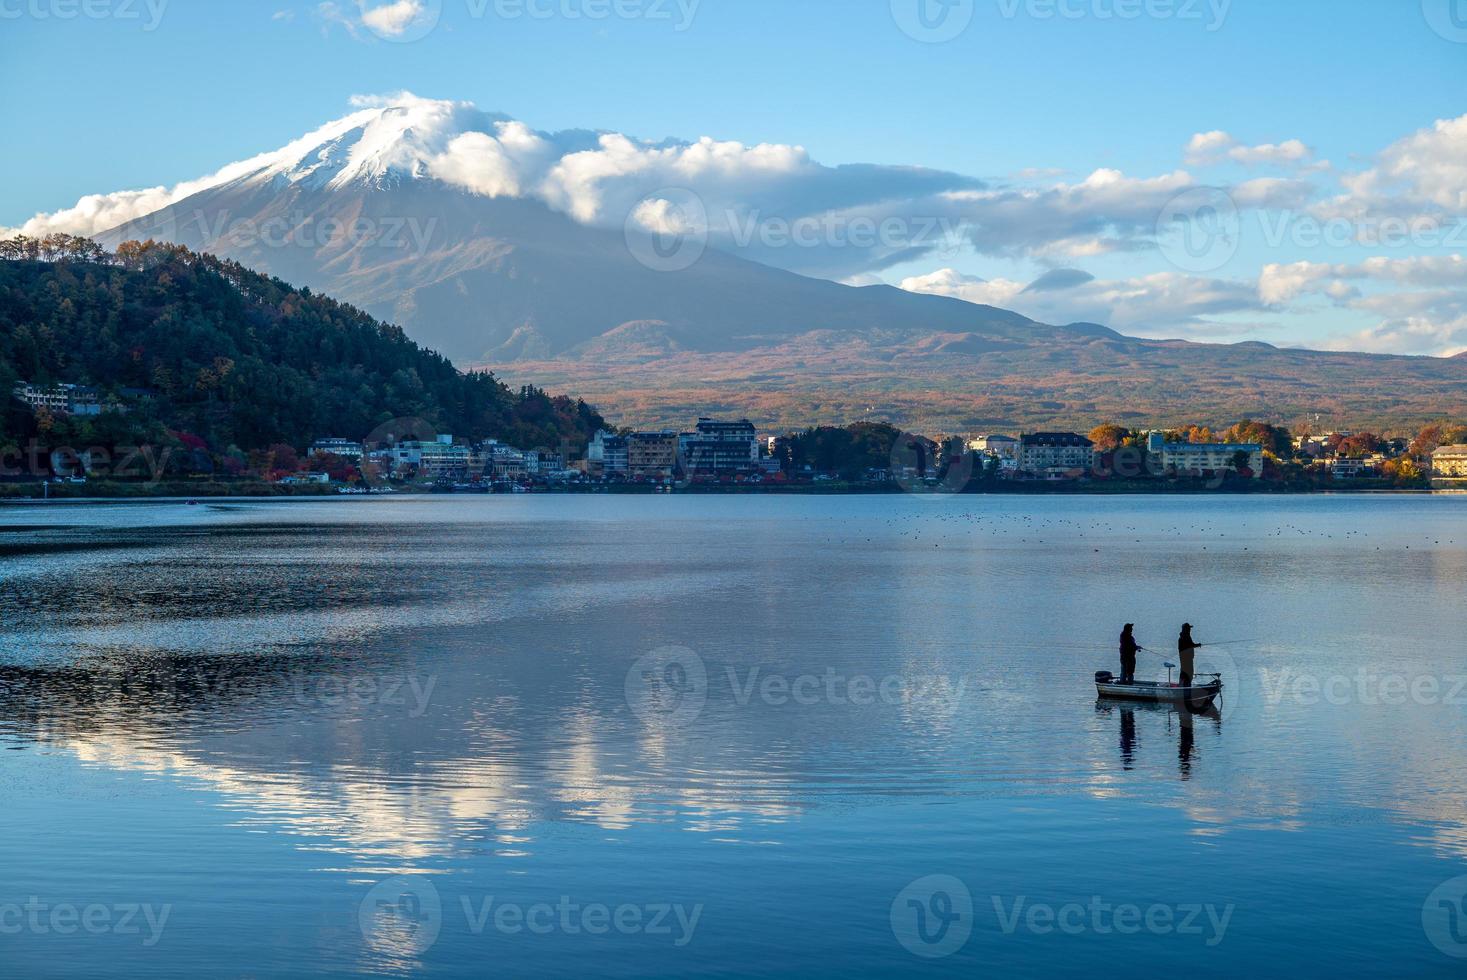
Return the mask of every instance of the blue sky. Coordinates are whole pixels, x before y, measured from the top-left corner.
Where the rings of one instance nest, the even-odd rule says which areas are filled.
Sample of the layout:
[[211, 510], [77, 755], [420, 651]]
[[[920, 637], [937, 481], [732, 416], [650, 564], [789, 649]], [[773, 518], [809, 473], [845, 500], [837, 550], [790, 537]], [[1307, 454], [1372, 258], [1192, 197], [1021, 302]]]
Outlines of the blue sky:
[[[384, 0], [294, 4], [281, 0], [85, 0], [0, 0], [0, 51], [10, 78], [45, 81], [0, 89], [9, 152], [0, 156], [0, 227], [71, 206], [83, 195], [177, 183], [276, 147], [348, 112], [352, 95], [405, 91], [503, 112], [539, 130], [606, 129], [654, 140], [668, 137], [798, 145], [820, 164], [918, 165], [978, 177], [994, 187], [1076, 186], [1102, 167], [1139, 181], [1184, 170], [1197, 181], [1231, 187], [1273, 178], [1312, 186], [1311, 207], [1342, 195], [1341, 178], [1382, 170], [1379, 154], [1415, 134], [1467, 113], [1467, 28], [1458, 33], [1439, 0], [959, 0], [939, 30], [967, 23], [950, 41], [927, 44], [900, 29], [914, 0], [614, 0], [494, 0], [396, 0], [413, 19], [404, 30]], [[1044, 318], [1111, 319], [1133, 332], [1444, 353], [1467, 347], [1467, 312], [1450, 257], [1467, 250], [1440, 227], [1457, 210], [1449, 188], [1467, 165], [1453, 130], [1353, 192], [1352, 212], [1431, 218], [1437, 233], [1388, 248], [1315, 246], [1297, 235], [1246, 234], [1224, 266], [1191, 271], [1136, 243], [1098, 250], [1032, 241], [945, 253], [831, 277], [895, 282], [1006, 304]], [[1077, 290], [1021, 290], [1054, 267], [1095, 277]], [[1245, 303], [1176, 277], [1262, 289], [1273, 302]], [[1299, 264], [1302, 280], [1260, 282], [1264, 266]], [[1187, 157], [1189, 139], [1215, 130], [1231, 138]], [[1123, 297], [1147, 289], [1172, 296], [1132, 303]], [[1433, 153], [1425, 176], [1400, 170]], [[1297, 139], [1308, 156], [1271, 150]], [[1424, 258], [1441, 260], [1432, 270], [1399, 264]], [[1379, 296], [1406, 294], [1398, 310]]]

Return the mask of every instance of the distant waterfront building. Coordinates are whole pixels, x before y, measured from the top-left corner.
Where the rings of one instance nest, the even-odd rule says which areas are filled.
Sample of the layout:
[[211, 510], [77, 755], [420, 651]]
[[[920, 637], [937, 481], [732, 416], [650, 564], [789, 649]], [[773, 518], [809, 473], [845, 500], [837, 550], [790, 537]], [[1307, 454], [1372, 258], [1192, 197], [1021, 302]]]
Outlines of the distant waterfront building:
[[625, 477], [629, 472], [628, 438], [600, 429], [588, 446], [587, 459], [594, 469], [598, 466], [602, 477]]
[[1356, 458], [1337, 458], [1328, 461], [1324, 464], [1333, 479], [1357, 479], [1362, 477], [1374, 475], [1374, 468], [1368, 460]]
[[1262, 479], [1264, 459], [1261, 444], [1227, 443], [1191, 443], [1167, 442], [1163, 433], [1153, 431], [1148, 438], [1148, 453], [1157, 459], [1162, 469], [1184, 475], [1200, 476], [1208, 473], [1237, 472], [1240, 453], [1246, 457], [1246, 465], [1254, 479]]
[[372, 452], [371, 457], [374, 461], [387, 467], [390, 472], [397, 472], [415, 468], [419, 475], [434, 478], [466, 478], [470, 473], [472, 454], [468, 446], [454, 443], [453, 435], [440, 435], [434, 440], [406, 440]]
[[1009, 436], [995, 434], [974, 439], [969, 442], [968, 448], [972, 451], [1011, 460], [1016, 459], [1018, 455], [1020, 444], [1019, 440]]
[[1467, 477], [1467, 445], [1461, 444], [1441, 447], [1433, 452], [1431, 461], [1433, 474], [1440, 477], [1455, 478]]
[[284, 485], [295, 485], [326, 484], [330, 482], [330, 474], [323, 472], [307, 472], [287, 475], [281, 478], [278, 482]]
[[477, 473], [501, 481], [517, 481], [529, 475], [528, 455], [513, 447], [494, 440], [488, 440], [481, 445], [478, 460]]
[[312, 457], [324, 455], [333, 455], [348, 459], [361, 460], [364, 450], [362, 443], [338, 437], [329, 437], [316, 440], [309, 448], [308, 456]]
[[1072, 478], [1089, 473], [1093, 468], [1095, 460], [1094, 443], [1078, 433], [1058, 432], [1041, 432], [1020, 436], [1016, 468], [1021, 472], [1050, 479]]
[[759, 450], [756, 427], [749, 420], [723, 421], [704, 418], [698, 421], [696, 431], [679, 437], [679, 450], [684, 468], [690, 476], [718, 476], [752, 472], [758, 468]]
[[527, 451], [523, 455], [527, 472], [532, 475], [542, 479], [561, 479], [566, 470], [566, 462], [564, 456], [558, 452], [546, 450]]
[[13, 396], [26, 403], [33, 411], [43, 409], [55, 413], [88, 416], [99, 415], [104, 409], [98, 389], [91, 386], [65, 383], [49, 386], [43, 386], [22, 382], [13, 387]]
[[677, 469], [679, 445], [679, 434], [672, 431], [655, 432], [636, 432], [627, 437], [628, 475], [633, 479], [668, 479], [674, 476]]

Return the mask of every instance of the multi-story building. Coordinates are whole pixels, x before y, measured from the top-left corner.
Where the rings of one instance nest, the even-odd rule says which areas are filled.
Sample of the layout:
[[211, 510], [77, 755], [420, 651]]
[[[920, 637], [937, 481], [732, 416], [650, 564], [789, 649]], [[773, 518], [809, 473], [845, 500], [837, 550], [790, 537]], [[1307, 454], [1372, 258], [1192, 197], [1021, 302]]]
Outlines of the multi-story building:
[[678, 464], [679, 434], [672, 431], [655, 432], [636, 432], [627, 437], [628, 474], [633, 480], [650, 479], [669, 479], [676, 475]]
[[968, 444], [969, 450], [975, 452], [1000, 458], [1012, 460], [1017, 458], [1020, 444], [1018, 439], [1004, 435], [993, 434], [971, 440]]
[[627, 438], [604, 430], [599, 430], [588, 447], [587, 458], [593, 473], [599, 472], [603, 477], [626, 477], [629, 467]]
[[1162, 470], [1183, 475], [1201, 476], [1209, 473], [1236, 472], [1241, 458], [1246, 456], [1246, 466], [1253, 478], [1261, 480], [1264, 466], [1263, 447], [1259, 444], [1227, 443], [1189, 443], [1167, 442], [1162, 432], [1151, 432], [1148, 437], [1147, 450]]
[[523, 453], [526, 470], [530, 475], [543, 479], [560, 478], [566, 469], [566, 464], [564, 456], [558, 452], [546, 450], [534, 450]]
[[1441, 447], [1434, 451], [1432, 455], [1432, 471], [1435, 476], [1450, 478], [1460, 478], [1467, 477], [1467, 445], [1460, 444]]
[[695, 432], [682, 435], [679, 439], [679, 449], [683, 467], [689, 476], [718, 476], [753, 472], [758, 468], [759, 452], [756, 427], [746, 419], [733, 422], [703, 418], [698, 421]]
[[362, 443], [338, 437], [329, 437], [316, 440], [309, 448], [308, 456], [333, 455], [348, 459], [361, 460], [364, 450]]
[[529, 464], [526, 453], [496, 440], [488, 440], [480, 448], [480, 474], [486, 474], [495, 480], [506, 481], [517, 481], [529, 475]]
[[1326, 461], [1324, 465], [1333, 479], [1354, 479], [1375, 475], [1375, 469], [1369, 460], [1358, 458], [1337, 458]]
[[55, 413], [87, 416], [100, 414], [104, 409], [98, 388], [90, 386], [65, 383], [49, 386], [42, 386], [23, 382], [14, 386], [13, 395], [27, 404], [33, 411], [43, 409]]
[[1020, 472], [1051, 479], [1072, 478], [1088, 474], [1094, 467], [1095, 455], [1093, 442], [1084, 436], [1066, 432], [1043, 432], [1020, 436], [1016, 469]]
[[394, 473], [415, 470], [420, 475], [435, 479], [442, 478], [464, 479], [471, 475], [472, 454], [468, 446], [454, 443], [452, 435], [440, 435], [434, 440], [406, 440], [374, 451], [370, 454], [373, 461]]

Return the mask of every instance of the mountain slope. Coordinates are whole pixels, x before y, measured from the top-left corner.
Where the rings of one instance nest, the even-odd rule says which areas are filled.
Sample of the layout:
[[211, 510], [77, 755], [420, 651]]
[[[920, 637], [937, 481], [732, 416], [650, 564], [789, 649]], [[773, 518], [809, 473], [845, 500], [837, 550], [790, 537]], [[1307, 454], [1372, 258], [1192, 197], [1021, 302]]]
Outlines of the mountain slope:
[[[114, 443], [155, 438], [158, 425], [193, 433], [220, 451], [231, 445], [247, 450], [284, 442], [299, 447], [327, 434], [359, 439], [389, 420], [421, 419], [429, 431], [499, 438], [522, 446], [556, 445], [563, 439], [583, 443], [602, 423], [601, 417], [582, 403], [529, 390], [516, 393], [488, 374], [464, 374], [441, 356], [420, 348], [397, 329], [329, 298], [296, 289], [232, 263], [172, 246], [130, 245], [116, 255], [54, 261], [0, 260], [0, 383], [7, 394], [15, 381], [89, 383], [109, 394], [127, 386], [152, 392], [129, 412], [65, 421], [97, 430], [71, 434]], [[12, 436], [35, 424], [28, 411], [8, 420]]]
[[[631, 322], [658, 322], [681, 347], [703, 351], [744, 349], [758, 338], [819, 330], [978, 333], [987, 336], [1029, 341], [1072, 337], [1072, 332], [1035, 323], [1017, 314], [948, 298], [913, 294], [888, 286], [852, 287], [779, 270], [710, 249], [690, 268], [676, 272], [655, 271], [639, 263], [622, 232], [587, 227], [533, 200], [475, 197], [428, 179], [384, 186], [362, 182], [331, 188], [254, 178], [214, 187], [98, 237], [103, 244], [156, 236], [349, 299], [373, 314], [400, 324], [417, 340], [461, 362], [564, 355]], [[358, 228], [333, 237], [324, 230], [334, 225]]]
[[[783, 271], [710, 248], [689, 269], [662, 273], [642, 264], [619, 223], [580, 221], [520, 187], [512, 170], [441, 179], [460, 144], [498, 126], [500, 152], [521, 137], [501, 118], [457, 104], [362, 110], [278, 151], [229, 167], [186, 198], [100, 236], [105, 244], [156, 237], [222, 256], [349, 301], [463, 365], [490, 365], [515, 380], [575, 387], [628, 423], [685, 423], [690, 416], [717, 411], [747, 413], [767, 424], [788, 425], [871, 416], [940, 428], [1082, 424], [1103, 417], [1171, 425], [1188, 419], [1223, 424], [1246, 414], [1295, 420], [1318, 412], [1337, 425], [1410, 423], [1466, 409], [1467, 360], [1277, 350], [1261, 343], [1230, 346], [1127, 338], [1098, 324], [1046, 325], [1008, 311], [882, 286], [854, 287]], [[595, 133], [553, 134], [557, 154], [595, 145]]]

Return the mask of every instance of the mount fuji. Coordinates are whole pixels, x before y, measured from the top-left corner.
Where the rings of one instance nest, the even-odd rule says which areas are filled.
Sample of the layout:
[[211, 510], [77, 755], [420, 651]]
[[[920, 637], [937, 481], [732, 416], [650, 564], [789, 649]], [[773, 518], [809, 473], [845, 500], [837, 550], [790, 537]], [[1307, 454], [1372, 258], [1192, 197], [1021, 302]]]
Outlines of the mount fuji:
[[[969, 177], [917, 168], [819, 166], [796, 147], [748, 146], [710, 141], [648, 143], [585, 130], [544, 133], [468, 104], [403, 97], [372, 102], [282, 147], [173, 188], [83, 199], [102, 244], [154, 237], [208, 252], [355, 304], [464, 366], [490, 366], [507, 379], [572, 389], [625, 422], [682, 424], [693, 415], [729, 411], [781, 426], [874, 417], [954, 431], [976, 428], [1126, 422], [1231, 421], [1245, 415], [1291, 420], [1322, 411], [1344, 424], [1386, 424], [1467, 411], [1467, 361], [1276, 349], [1259, 343], [1224, 345], [1129, 338], [1097, 324], [1048, 325], [1006, 310], [879, 285], [853, 286], [777, 267], [756, 247], [727, 252], [730, 228], [716, 207], [750, 179], [771, 193], [818, 198], [831, 212], [861, 208], [877, 185], [899, 184], [908, 197], [959, 193], [975, 184]], [[930, 250], [932, 242], [874, 242], [874, 261], [891, 263]], [[692, 262], [662, 246], [695, 243]], [[691, 208], [677, 197], [691, 184], [700, 187]], [[687, 218], [708, 202], [703, 229]], [[798, 259], [819, 266], [818, 252]]]

